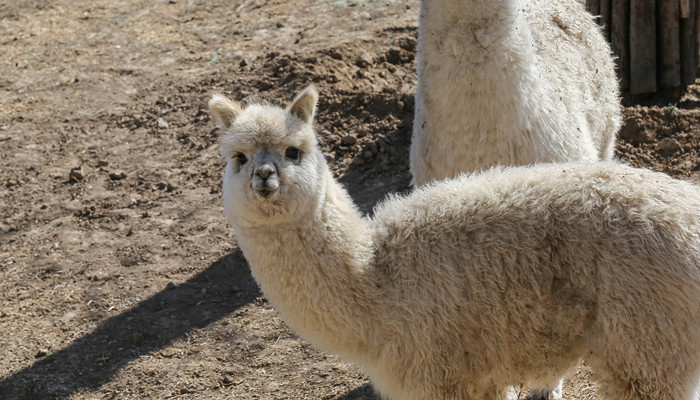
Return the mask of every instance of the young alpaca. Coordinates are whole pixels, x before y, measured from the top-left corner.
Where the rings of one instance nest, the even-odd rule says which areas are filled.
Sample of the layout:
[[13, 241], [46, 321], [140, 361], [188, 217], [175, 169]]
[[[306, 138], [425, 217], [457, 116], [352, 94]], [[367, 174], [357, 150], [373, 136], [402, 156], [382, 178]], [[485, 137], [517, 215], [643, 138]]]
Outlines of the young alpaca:
[[455, 0], [425, 0], [421, 2], [417, 59], [418, 86], [416, 95], [414, 128], [410, 156], [413, 184], [418, 185], [497, 165], [525, 165], [542, 162], [590, 161], [609, 160], [613, 155], [615, 137], [621, 123], [621, 106], [619, 100], [619, 87], [609, 46], [592, 18], [577, 0], [472, 0], [467, 2]]
[[210, 101], [211, 114], [224, 133], [221, 152], [227, 163], [223, 186], [224, 209], [259, 285], [290, 327], [319, 348], [338, 354], [364, 368], [381, 394], [391, 399], [418, 400], [501, 399], [508, 385], [552, 385], [584, 356], [602, 387], [599, 395], [605, 399], [692, 399], [700, 379], [700, 187], [661, 174], [614, 163], [544, 165], [493, 170], [425, 186], [406, 197], [393, 196], [378, 207], [373, 218], [362, 218], [344, 189], [333, 178], [311, 127], [318, 95], [312, 86], [302, 91], [286, 110], [258, 103], [245, 108], [217, 94]]

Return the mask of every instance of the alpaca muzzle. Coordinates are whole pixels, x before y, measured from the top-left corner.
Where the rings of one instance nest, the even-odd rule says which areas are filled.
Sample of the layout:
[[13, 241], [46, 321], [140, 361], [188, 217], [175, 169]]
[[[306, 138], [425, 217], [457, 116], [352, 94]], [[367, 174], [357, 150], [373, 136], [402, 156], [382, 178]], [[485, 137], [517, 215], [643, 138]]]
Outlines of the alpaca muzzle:
[[279, 178], [274, 164], [270, 162], [266, 162], [256, 168], [254, 171], [253, 179], [251, 184], [257, 195], [264, 197], [268, 197], [275, 192], [276, 192], [279, 187]]

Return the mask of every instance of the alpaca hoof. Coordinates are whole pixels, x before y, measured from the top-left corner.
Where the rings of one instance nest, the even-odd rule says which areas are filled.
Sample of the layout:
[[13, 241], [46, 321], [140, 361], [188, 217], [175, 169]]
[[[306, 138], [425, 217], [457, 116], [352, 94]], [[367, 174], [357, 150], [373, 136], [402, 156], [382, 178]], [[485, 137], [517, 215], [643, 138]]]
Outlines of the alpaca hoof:
[[554, 400], [561, 399], [561, 394], [557, 393], [556, 389], [534, 389], [529, 392], [525, 400]]

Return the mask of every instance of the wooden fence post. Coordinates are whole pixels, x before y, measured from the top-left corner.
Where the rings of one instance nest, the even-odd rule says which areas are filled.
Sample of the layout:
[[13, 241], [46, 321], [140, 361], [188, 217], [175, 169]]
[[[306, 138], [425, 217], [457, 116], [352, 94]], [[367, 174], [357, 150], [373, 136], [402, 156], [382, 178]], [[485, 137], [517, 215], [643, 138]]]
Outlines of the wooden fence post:
[[587, 0], [586, 3], [587, 10], [594, 16], [598, 17], [600, 14], [600, 0]]
[[611, 20], [612, 4], [612, 0], [600, 0], [600, 23], [604, 28], [604, 32], [606, 40], [610, 43], [611, 37]]
[[656, 33], [655, 0], [630, 0], [630, 29], [629, 33], [630, 53], [630, 93], [633, 94], [653, 93], [657, 91], [656, 72]]
[[687, 13], [688, 17], [680, 19], [680, 48], [681, 70], [681, 80], [683, 85], [689, 85], [694, 83], [698, 63], [697, 56], [698, 49], [697, 42], [696, 11], [696, 1], [689, 1]]
[[663, 88], [677, 88], [681, 86], [681, 60], [680, 37], [680, 31], [679, 27], [681, 11], [680, 2], [672, 0], [662, 0], [658, 2], [659, 50], [659, 86]]
[[630, 0], [612, 0], [612, 6], [610, 34], [612, 51], [616, 58], [617, 72], [620, 79], [622, 91], [627, 91], [630, 86], [629, 44], [629, 24]]
[[585, 0], [587, 10], [595, 16], [599, 16], [599, 24], [603, 27], [606, 39], [610, 42], [617, 66], [617, 72], [620, 78], [622, 91], [631, 95], [652, 94], [663, 88], [664, 95], [680, 95], [685, 87], [695, 83], [700, 57], [700, 0]]

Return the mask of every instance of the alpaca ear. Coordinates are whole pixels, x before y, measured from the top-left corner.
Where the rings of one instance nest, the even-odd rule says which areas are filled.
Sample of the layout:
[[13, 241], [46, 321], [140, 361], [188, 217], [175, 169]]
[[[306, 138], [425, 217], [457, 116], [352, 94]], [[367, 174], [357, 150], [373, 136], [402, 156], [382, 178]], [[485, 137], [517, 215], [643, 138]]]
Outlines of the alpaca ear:
[[288, 108], [288, 111], [306, 123], [311, 123], [314, 117], [318, 97], [318, 93], [314, 85], [310, 85], [301, 91], [296, 97]]
[[213, 118], [217, 126], [221, 130], [225, 130], [231, 127], [236, 118], [240, 115], [242, 109], [239, 103], [229, 99], [221, 94], [213, 94], [208, 104], [210, 113]]

